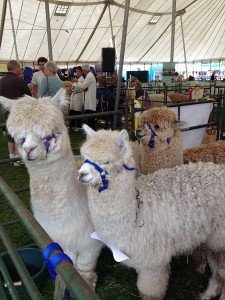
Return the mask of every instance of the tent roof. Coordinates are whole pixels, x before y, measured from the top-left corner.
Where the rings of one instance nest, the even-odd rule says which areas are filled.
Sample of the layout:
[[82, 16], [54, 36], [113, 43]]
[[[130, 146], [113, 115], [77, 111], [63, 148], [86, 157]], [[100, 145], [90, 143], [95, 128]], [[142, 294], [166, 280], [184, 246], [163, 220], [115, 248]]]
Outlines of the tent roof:
[[[108, 0], [104, 1], [90, 0], [79, 0], [57, 1], [49, 0], [49, 7], [53, 60], [57, 62], [101, 62], [101, 49], [105, 47], [112, 47], [112, 37], [110, 23], [110, 12], [112, 22], [113, 34], [115, 38], [117, 61], [120, 53], [124, 14], [125, 1], [119, 0]], [[183, 12], [182, 19], [187, 61], [217, 59], [225, 58], [225, 0], [214, 1], [208, 0], [177, 0], [176, 4], [177, 18], [176, 16], [174, 61], [184, 61], [181, 20], [179, 13]], [[130, 0], [130, 6], [124, 59], [124, 63], [145, 63], [165, 61], [170, 61], [171, 35], [172, 9], [172, 0]], [[0, 4], [1, 25], [4, 31], [0, 31], [0, 61], [6, 61], [17, 58], [15, 49], [12, 26], [13, 21], [19, 61], [34, 61], [40, 56], [48, 57], [48, 45], [46, 21], [45, 6], [45, 0], [2, 0]], [[68, 10], [65, 16], [59, 16], [54, 13], [58, 4], [68, 6]], [[161, 16], [156, 24], [149, 24], [150, 18], [155, 15]], [[10, 2], [12, 13], [12, 20], [10, 14]]]

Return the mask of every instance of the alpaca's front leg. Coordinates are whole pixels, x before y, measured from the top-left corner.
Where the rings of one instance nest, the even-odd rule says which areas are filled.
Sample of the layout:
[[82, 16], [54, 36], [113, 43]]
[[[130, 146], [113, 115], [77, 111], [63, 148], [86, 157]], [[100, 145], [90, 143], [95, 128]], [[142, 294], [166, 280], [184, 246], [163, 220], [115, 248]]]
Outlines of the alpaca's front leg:
[[89, 251], [83, 251], [78, 255], [76, 263], [76, 266], [75, 266], [77, 270], [86, 281], [93, 290], [95, 290], [95, 288], [97, 280], [97, 275], [95, 271], [96, 266], [97, 262], [97, 259], [99, 255], [100, 249], [96, 249], [96, 251], [89, 249]]
[[149, 270], [143, 269], [145, 270], [139, 270], [138, 273], [137, 286], [139, 290], [142, 297], [142, 300], [162, 300], [166, 292], [169, 276], [169, 264], [163, 267], [161, 266], [153, 270], [153, 269]]

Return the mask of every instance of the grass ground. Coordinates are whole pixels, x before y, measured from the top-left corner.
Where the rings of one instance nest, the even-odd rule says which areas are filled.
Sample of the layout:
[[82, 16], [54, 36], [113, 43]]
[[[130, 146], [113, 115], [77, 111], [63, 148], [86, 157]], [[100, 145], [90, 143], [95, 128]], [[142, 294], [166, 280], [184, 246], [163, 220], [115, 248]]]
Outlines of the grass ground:
[[[101, 300], [135, 300], [140, 299], [138, 291], [136, 287], [136, 273], [133, 269], [128, 269], [117, 263], [113, 259], [111, 252], [107, 249], [103, 249], [97, 265], [98, 281], [96, 292]], [[202, 276], [198, 276], [194, 271], [193, 263], [191, 257], [184, 256], [179, 258], [174, 258], [171, 263], [171, 273], [168, 290], [164, 300], [194, 300], [198, 298], [199, 293], [203, 291], [206, 287], [210, 273], [209, 270]], [[12, 189], [17, 189], [29, 186], [29, 177], [25, 166], [15, 167], [9, 163], [5, 164], [0, 164], [0, 176], [9, 184]], [[18, 223], [6, 227], [15, 246], [16, 247], [22, 247], [33, 242], [29, 235], [21, 225]], [[1, 223], [16, 219], [15, 216], [7, 204], [3, 196], [0, 196], [0, 221]], [[43, 293], [43, 299], [48, 300], [53, 299], [53, 291], [54, 287], [51, 279], [47, 276], [45, 287]], [[7, 141], [0, 129], [0, 160], [8, 158], [7, 147]], [[72, 147], [79, 147], [84, 139], [82, 132], [76, 133], [70, 132], [71, 143]], [[29, 192], [24, 192], [17, 194], [28, 208], [30, 207], [29, 202]], [[5, 248], [0, 240], [0, 252], [4, 252]], [[0, 115], [0, 123], [3, 122], [1, 114]]]

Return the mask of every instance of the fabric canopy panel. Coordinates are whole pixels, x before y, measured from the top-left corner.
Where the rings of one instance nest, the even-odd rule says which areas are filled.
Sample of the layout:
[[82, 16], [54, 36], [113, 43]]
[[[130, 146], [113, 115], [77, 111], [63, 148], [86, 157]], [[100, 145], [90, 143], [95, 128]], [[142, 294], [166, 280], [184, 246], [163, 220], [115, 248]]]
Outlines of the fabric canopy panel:
[[[107, 47], [113, 47], [110, 23], [110, 15], [111, 15], [113, 35], [115, 39], [117, 62], [119, 58], [125, 5], [125, 1], [115, 0], [99, 1], [95, 0], [65, 1], [57, 1], [49, 0], [49, 7], [51, 30], [53, 60], [57, 62], [101, 62], [101, 49]], [[225, 59], [225, 0], [214, 1], [208, 0], [176, 0], [176, 16], [174, 62], [184, 62], [184, 56], [180, 13], [182, 17], [183, 27], [187, 61], [214, 59]], [[130, 0], [130, 7], [125, 52], [124, 63], [144, 63], [170, 61], [172, 10], [172, 0]], [[45, 6], [45, 1], [31, 0], [8, 0], [5, 14], [3, 0], [0, 6], [2, 18], [1, 23], [3, 30], [0, 52], [0, 61], [6, 61], [17, 58], [15, 48], [12, 26], [13, 21], [19, 61], [33, 62], [40, 56], [48, 57], [48, 45]], [[59, 16], [55, 12], [58, 3], [69, 8], [64, 16]], [[155, 24], [149, 23], [153, 16], [158, 16], [159, 20]], [[12, 13], [12, 21], [10, 13], [10, 2]]]

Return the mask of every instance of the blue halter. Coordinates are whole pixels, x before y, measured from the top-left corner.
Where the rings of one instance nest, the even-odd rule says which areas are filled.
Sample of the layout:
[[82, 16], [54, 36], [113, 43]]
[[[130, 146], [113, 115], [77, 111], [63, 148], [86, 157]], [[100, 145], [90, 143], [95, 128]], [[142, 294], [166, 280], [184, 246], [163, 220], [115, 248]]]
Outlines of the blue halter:
[[[154, 148], [155, 144], [154, 146], [155, 142], [155, 136], [157, 136], [156, 134], [149, 123], [147, 122], [144, 123], [147, 125], [151, 132], [151, 136], [149, 142], [149, 146], [150, 148]], [[167, 138], [167, 140], [166, 140], [168, 145], [170, 144], [171, 138]]]
[[151, 126], [148, 122], [145, 122], [146, 126], [147, 125], [151, 132], [151, 136], [149, 142], [149, 146], [150, 148], [154, 148], [155, 140], [154, 139], [156, 135], [156, 134], [153, 130]]
[[[100, 174], [102, 182], [102, 186], [98, 189], [99, 193], [108, 188], [108, 180], [106, 179], [106, 175], [108, 175], [108, 172], [104, 170], [99, 166], [95, 163], [91, 161], [88, 159], [87, 159], [83, 162], [86, 163], [87, 163], [93, 166]], [[136, 169], [134, 168], [130, 168], [125, 164], [122, 166], [127, 170], [132, 171]]]

